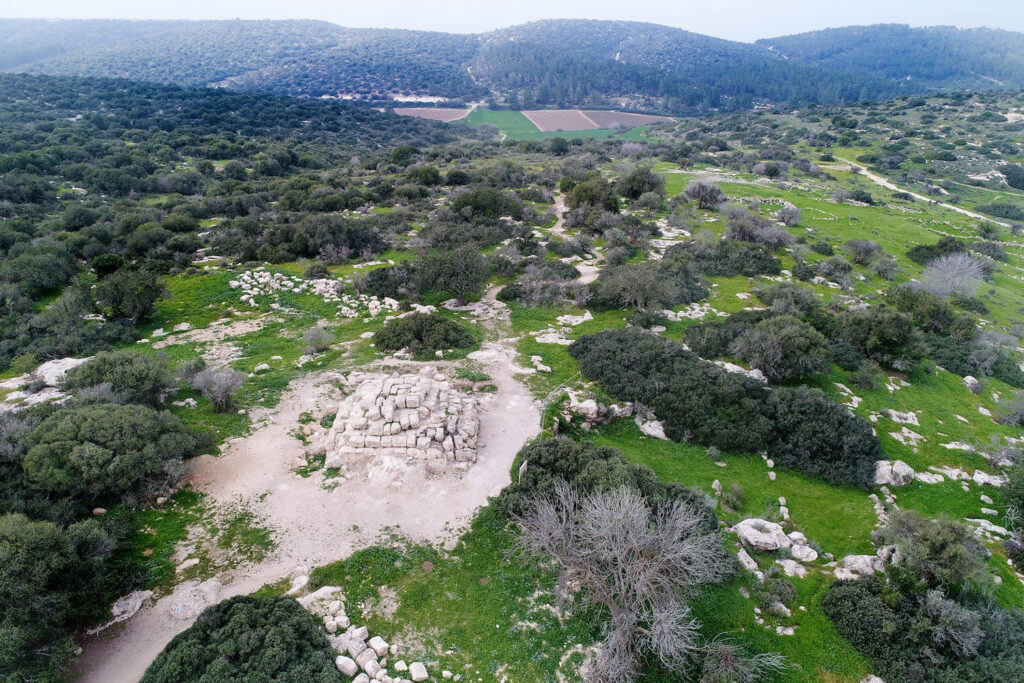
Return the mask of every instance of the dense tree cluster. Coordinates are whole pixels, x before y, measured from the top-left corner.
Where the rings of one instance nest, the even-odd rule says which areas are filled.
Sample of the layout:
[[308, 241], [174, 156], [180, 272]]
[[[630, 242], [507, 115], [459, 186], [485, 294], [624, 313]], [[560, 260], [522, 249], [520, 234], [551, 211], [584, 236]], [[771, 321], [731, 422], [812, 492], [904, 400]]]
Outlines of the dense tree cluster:
[[642, 403], [662, 421], [667, 435], [674, 440], [693, 442], [735, 452], [753, 452], [765, 450], [790, 467], [840, 483], [865, 485], [872, 480], [874, 462], [881, 458], [881, 450], [868, 422], [853, 416], [817, 389], [769, 389], [760, 381], [726, 371], [702, 359], [679, 344], [635, 329], [598, 332], [576, 341], [568, 350], [579, 362], [584, 375], [600, 383], [613, 397]]

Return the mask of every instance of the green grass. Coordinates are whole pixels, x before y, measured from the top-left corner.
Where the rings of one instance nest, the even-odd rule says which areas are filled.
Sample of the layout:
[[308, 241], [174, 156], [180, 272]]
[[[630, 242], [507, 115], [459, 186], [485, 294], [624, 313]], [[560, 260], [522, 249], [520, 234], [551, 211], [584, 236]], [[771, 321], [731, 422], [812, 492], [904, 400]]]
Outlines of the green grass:
[[[419, 641], [423, 648], [406, 648], [400, 655], [407, 660], [423, 657], [432, 670], [448, 669], [468, 680], [479, 680], [558, 681], [559, 658], [576, 644], [589, 645], [596, 636], [592, 615], [580, 611], [562, 621], [552, 613], [554, 576], [526, 566], [510, 557], [514, 539], [492, 507], [486, 507], [478, 514], [451, 555], [427, 546], [394, 542], [365, 549], [342, 561], [313, 570], [310, 588], [334, 584], [344, 589], [347, 611], [357, 623], [368, 625], [371, 633], [391, 634], [390, 640]], [[398, 609], [390, 618], [373, 609], [382, 585], [397, 592]], [[425, 561], [433, 564], [431, 571], [424, 571]], [[563, 671], [573, 678], [568, 666]]]
[[525, 134], [540, 133], [539, 129], [519, 111], [503, 110], [495, 110], [479, 107], [471, 112], [466, 118], [460, 120], [456, 123], [475, 127], [484, 124], [495, 126], [508, 136], [513, 137]]
[[[630, 461], [649, 466], [665, 481], [674, 481], [712, 493], [712, 482], [718, 478], [724, 488], [736, 482], [743, 490], [746, 500], [742, 508], [734, 513], [719, 513], [728, 523], [752, 516], [776, 517], [779, 509], [778, 497], [785, 497], [790, 512], [792, 527], [802, 531], [825, 551], [839, 557], [872, 551], [868, 534], [876, 521], [866, 490], [833, 486], [824, 481], [776, 467], [776, 482], [768, 479], [768, 469], [758, 455], [722, 455], [720, 459], [727, 467], [718, 467], [701, 446], [645, 438], [631, 420], [623, 419], [591, 431], [587, 437], [601, 445], [614, 447], [622, 451]], [[821, 516], [821, 510], [830, 510], [829, 516]]]

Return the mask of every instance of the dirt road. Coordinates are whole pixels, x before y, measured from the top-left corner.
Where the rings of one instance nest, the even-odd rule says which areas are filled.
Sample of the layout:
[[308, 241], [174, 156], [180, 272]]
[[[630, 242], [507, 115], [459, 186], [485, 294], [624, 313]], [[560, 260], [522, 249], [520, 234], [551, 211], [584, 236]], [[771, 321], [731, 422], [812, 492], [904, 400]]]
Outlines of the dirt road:
[[909, 191], [901, 188], [885, 178], [877, 175], [858, 165], [846, 159], [836, 157], [837, 161], [848, 164], [852, 168], [859, 169], [859, 174], [878, 185], [891, 190], [908, 194], [918, 200], [929, 203], [936, 204], [953, 211], [973, 218], [993, 223], [1005, 227], [1009, 227], [1009, 224], [985, 216], [950, 204], [936, 201], [932, 198]]
[[257, 565], [243, 565], [214, 577], [223, 585], [198, 588], [196, 580], [179, 584], [172, 593], [145, 607], [119, 629], [89, 639], [75, 668], [82, 683], [116, 683], [136, 681], [172, 637], [189, 626], [203, 607], [229, 597], [252, 592], [287, 575], [297, 566], [313, 567], [342, 559], [361, 547], [372, 545], [387, 528], [417, 541], [439, 542], [466, 524], [479, 507], [508, 484], [510, 467], [519, 448], [538, 432], [539, 412], [531, 396], [516, 376], [516, 355], [506, 309], [490, 292], [489, 301], [499, 313], [483, 323], [494, 329], [496, 338], [470, 357], [482, 364], [499, 390], [481, 403], [479, 460], [465, 475], [428, 478], [419, 469], [393, 476], [372, 474], [368, 479], [348, 479], [331, 490], [317, 473], [305, 479], [293, 473], [291, 465], [305, 448], [292, 434], [303, 411], [319, 416], [335, 407], [340, 397], [325, 373], [311, 375], [294, 382], [276, 410], [253, 417], [265, 423], [249, 436], [235, 443], [220, 457], [204, 456], [194, 461], [187, 479], [214, 503], [248, 505], [274, 534], [276, 548], [271, 557]]

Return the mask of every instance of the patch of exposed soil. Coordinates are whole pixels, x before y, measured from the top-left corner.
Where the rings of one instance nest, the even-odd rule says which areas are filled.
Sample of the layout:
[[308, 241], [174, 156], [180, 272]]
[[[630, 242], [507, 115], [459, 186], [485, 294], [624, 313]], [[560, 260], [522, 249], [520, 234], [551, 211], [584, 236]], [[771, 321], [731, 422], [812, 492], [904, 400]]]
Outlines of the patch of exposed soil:
[[[450, 528], [464, 525], [479, 507], [508, 484], [511, 464], [520, 447], [538, 432], [539, 411], [526, 388], [517, 379], [516, 353], [505, 306], [495, 301], [493, 290], [486, 301], [500, 313], [485, 321], [497, 338], [472, 355], [490, 376], [498, 391], [481, 405], [477, 464], [459, 476], [431, 477], [415, 467], [385, 481], [337, 478], [327, 487], [322, 476], [301, 477], [292, 470], [296, 460], [304, 455], [305, 446], [294, 436], [300, 414], [307, 412], [318, 417], [335, 411], [342, 397], [329, 372], [313, 373], [293, 382], [275, 411], [253, 411], [259, 427], [249, 436], [233, 442], [221, 456], [203, 456], [192, 461], [187, 480], [214, 504], [246, 504], [272, 532], [276, 548], [259, 564], [241, 563], [204, 582], [186, 581], [166, 596], [140, 610], [117, 635], [87, 639], [76, 670], [82, 682], [113, 683], [136, 680], [174, 635], [188, 627], [204, 607], [234, 595], [246, 594], [286, 576], [297, 566], [316, 566], [342, 559], [356, 550], [370, 545], [387, 532], [397, 532], [415, 541], [439, 541], [450, 535]], [[218, 342], [258, 328], [260, 319], [251, 319], [175, 335], [175, 344], [189, 333], [191, 341]]]

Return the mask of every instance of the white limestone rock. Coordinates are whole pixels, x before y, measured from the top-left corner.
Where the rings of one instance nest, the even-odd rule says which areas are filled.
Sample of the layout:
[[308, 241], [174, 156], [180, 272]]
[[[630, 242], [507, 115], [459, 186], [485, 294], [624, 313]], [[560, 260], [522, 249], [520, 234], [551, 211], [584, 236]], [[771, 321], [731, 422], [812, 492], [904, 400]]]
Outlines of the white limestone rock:
[[426, 680], [429, 676], [425, 665], [421, 662], [413, 662], [409, 667], [409, 672], [411, 680], [415, 683], [419, 683]]
[[749, 518], [737, 523], [731, 530], [739, 536], [742, 542], [749, 546], [759, 550], [771, 552], [783, 548], [787, 548], [792, 545], [792, 541], [785, 533], [779, 524], [758, 518]]
[[878, 485], [901, 486], [907, 485], [913, 481], [916, 473], [911, 467], [904, 462], [900, 460], [893, 461], [889, 460], [880, 460], [875, 462], [875, 483]]
[[343, 674], [350, 677], [354, 677], [358, 671], [358, 666], [354, 660], [349, 657], [341, 655], [336, 658], [335, 663], [338, 670]]

